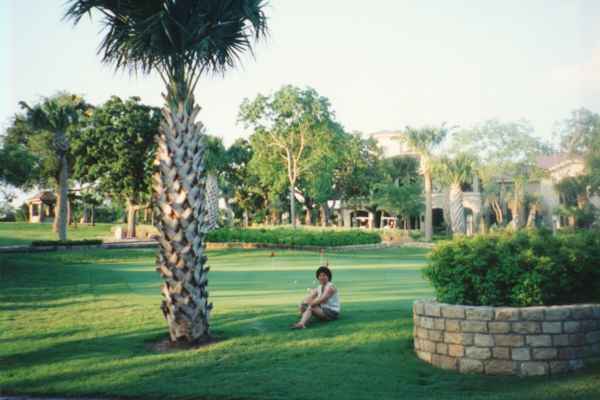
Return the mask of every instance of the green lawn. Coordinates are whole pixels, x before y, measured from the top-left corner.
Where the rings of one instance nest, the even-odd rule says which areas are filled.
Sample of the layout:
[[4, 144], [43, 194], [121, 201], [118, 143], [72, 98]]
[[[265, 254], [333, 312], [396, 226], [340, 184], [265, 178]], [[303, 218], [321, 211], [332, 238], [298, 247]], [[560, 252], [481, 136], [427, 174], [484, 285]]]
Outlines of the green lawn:
[[156, 353], [147, 345], [164, 337], [167, 331], [160, 312], [159, 277], [153, 268], [154, 250], [102, 250], [26, 255], [0, 255], [0, 388], [2, 394], [17, 394], [188, 399], [483, 399], [600, 399], [600, 366], [569, 376], [533, 379], [468, 376], [439, 370], [416, 359], [412, 350], [412, 299], [432, 296], [430, 288], [421, 278], [420, 269], [424, 264], [424, 250], [402, 248], [329, 255], [335, 282], [340, 289], [343, 311], [341, 320], [327, 324], [318, 324], [304, 331], [290, 331], [287, 325], [295, 320], [296, 305], [308, 287], [314, 285], [313, 272], [320, 262], [318, 253], [279, 250], [273, 259], [270, 251], [254, 250], [211, 251], [209, 255], [211, 296], [215, 306], [212, 323], [214, 333], [224, 340], [210, 347], [173, 353]]
[[[57, 234], [52, 231], [52, 222], [42, 223], [12, 222], [0, 222], [0, 246], [15, 245], [26, 245], [30, 244], [32, 240], [58, 240]], [[110, 228], [117, 224], [99, 224], [92, 226], [84, 225], [70, 226], [68, 229], [68, 239], [72, 240], [87, 239], [106, 239], [111, 237]]]

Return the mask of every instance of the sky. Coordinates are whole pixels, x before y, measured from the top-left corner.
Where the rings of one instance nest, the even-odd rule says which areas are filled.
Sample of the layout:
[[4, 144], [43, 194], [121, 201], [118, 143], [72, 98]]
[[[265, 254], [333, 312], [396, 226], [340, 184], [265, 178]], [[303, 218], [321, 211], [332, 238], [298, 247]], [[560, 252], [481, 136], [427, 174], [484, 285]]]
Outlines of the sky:
[[[600, 0], [459, 1], [421, 1], [375, 0], [367, 8], [362, 0], [270, 0], [268, 8], [270, 35], [257, 45], [254, 57], [246, 56], [241, 67], [222, 76], [205, 77], [196, 90], [197, 100], [203, 109], [200, 116], [210, 134], [223, 137], [227, 143], [249, 134], [236, 122], [239, 106], [244, 98], [252, 98], [259, 93], [268, 94], [285, 84], [311, 87], [330, 99], [338, 120], [349, 130], [368, 132], [445, 122], [466, 127], [489, 118], [530, 119], [540, 137], [550, 137], [555, 122], [568, 116], [571, 109], [583, 106], [600, 112]], [[61, 20], [66, 0], [2, 0], [0, 7], [0, 89], [0, 126], [4, 126], [18, 109], [18, 100], [32, 102], [61, 90], [82, 94], [93, 103], [101, 103], [113, 95], [124, 97], [138, 95], [148, 104], [161, 105], [162, 81], [155, 75], [132, 76], [127, 72], [115, 72], [112, 66], [101, 64], [97, 49], [102, 34], [98, 16], [75, 27]]]
[[[200, 117], [210, 134], [221, 136], [228, 145], [237, 137], [249, 135], [237, 121], [239, 106], [244, 98], [252, 98], [259, 93], [269, 94], [286, 84], [312, 87], [330, 100], [339, 122], [349, 131], [371, 132], [446, 122], [450, 125], [467, 127], [490, 118], [509, 120], [528, 118], [541, 138], [550, 138], [555, 122], [565, 118], [577, 107], [585, 107], [600, 113], [600, 1], [596, 0], [451, 0], [372, 0], [270, 0], [267, 11], [270, 34], [257, 44], [254, 56], [244, 57], [242, 66], [221, 76], [211, 76], [202, 79], [195, 93], [202, 110]], [[144, 103], [160, 106], [163, 84], [156, 75], [131, 75], [127, 72], [115, 72], [112, 66], [102, 64], [96, 51], [103, 33], [99, 18], [85, 19], [76, 27], [60, 19], [65, 10], [65, 0], [0, 0], [0, 133], [18, 108], [18, 101], [34, 102], [61, 89], [84, 95], [88, 101], [96, 104], [106, 101], [112, 95], [141, 97]]]

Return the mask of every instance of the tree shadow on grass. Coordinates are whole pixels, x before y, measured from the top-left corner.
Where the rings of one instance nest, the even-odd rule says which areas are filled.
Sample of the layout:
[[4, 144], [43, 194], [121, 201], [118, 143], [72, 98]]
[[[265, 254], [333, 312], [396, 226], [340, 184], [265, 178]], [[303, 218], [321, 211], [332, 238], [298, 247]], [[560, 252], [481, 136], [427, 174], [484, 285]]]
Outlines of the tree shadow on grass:
[[[35, 350], [12, 355], [1, 360], [4, 371], [13, 372], [5, 388], [7, 393], [59, 394], [116, 397], [193, 399], [262, 399], [266, 398], [315, 399], [363, 399], [367, 398], [390, 399], [522, 399], [534, 400], [568, 398], [591, 399], [600, 392], [589, 386], [573, 397], [572, 382], [593, 382], [600, 372], [600, 366], [568, 377], [536, 378], [486, 377], [459, 374], [437, 369], [417, 359], [412, 349], [412, 325], [409, 300], [350, 304], [346, 307], [341, 319], [330, 323], [318, 323], [303, 331], [291, 331], [287, 329], [288, 322], [296, 317], [291, 307], [266, 307], [258, 311], [239, 310], [217, 314], [213, 320], [214, 331], [227, 339], [210, 347], [172, 353], [157, 353], [149, 350], [146, 344], [166, 335], [166, 327], [141, 329], [134, 332], [68, 340]], [[551, 392], [544, 391], [548, 385], [555, 385]], [[82, 332], [72, 332], [79, 337]], [[29, 373], [17, 373], [28, 369]], [[397, 305], [399, 310], [390, 309]]]

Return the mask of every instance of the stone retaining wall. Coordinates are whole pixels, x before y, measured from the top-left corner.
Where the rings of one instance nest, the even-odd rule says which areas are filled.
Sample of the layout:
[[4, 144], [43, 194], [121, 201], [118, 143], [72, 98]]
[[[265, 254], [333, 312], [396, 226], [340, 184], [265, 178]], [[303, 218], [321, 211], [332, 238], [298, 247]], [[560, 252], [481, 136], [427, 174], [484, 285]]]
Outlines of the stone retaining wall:
[[414, 347], [419, 358], [438, 367], [465, 373], [506, 374], [523, 376], [557, 374], [584, 367], [587, 363], [600, 361], [600, 304], [513, 308], [503, 307], [483, 307], [452, 305], [420, 300], [414, 302], [413, 310], [414, 330]]

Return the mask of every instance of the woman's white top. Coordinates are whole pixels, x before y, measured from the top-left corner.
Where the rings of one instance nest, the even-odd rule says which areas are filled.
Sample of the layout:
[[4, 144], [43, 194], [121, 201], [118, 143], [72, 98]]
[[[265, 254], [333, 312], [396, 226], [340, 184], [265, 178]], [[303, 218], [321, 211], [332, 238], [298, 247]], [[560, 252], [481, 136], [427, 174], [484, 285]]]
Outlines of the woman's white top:
[[317, 298], [320, 298], [325, 291], [330, 287], [334, 290], [334, 294], [328, 298], [326, 302], [321, 304], [322, 307], [328, 308], [334, 311], [339, 313], [341, 309], [341, 304], [339, 299], [338, 292], [337, 288], [329, 281], [325, 286], [319, 285], [317, 288]]

